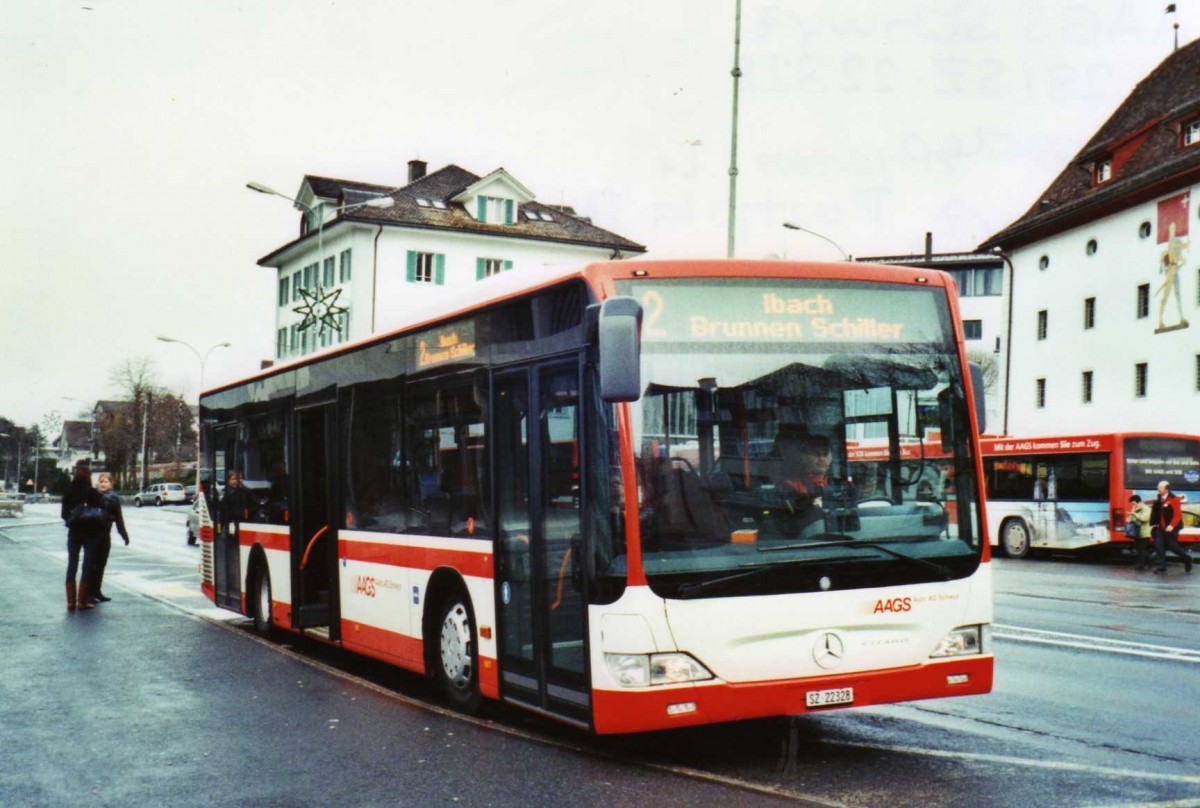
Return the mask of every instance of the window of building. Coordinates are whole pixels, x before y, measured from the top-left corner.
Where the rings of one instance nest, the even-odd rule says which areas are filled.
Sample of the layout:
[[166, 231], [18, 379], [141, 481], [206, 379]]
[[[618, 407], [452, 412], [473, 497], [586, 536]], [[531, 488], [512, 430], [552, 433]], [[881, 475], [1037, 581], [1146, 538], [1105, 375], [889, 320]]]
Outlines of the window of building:
[[524, 214], [528, 220], [536, 222], [540, 220], [538, 213], [534, 211], [528, 209], [524, 211]]
[[1082, 399], [1083, 403], [1091, 403], [1093, 400], [1093, 371], [1088, 370], [1082, 372]]
[[351, 251], [349, 248], [340, 253], [339, 283], [345, 283], [352, 280]]
[[324, 267], [323, 272], [322, 285], [326, 288], [332, 287], [335, 282], [335, 258], [332, 256], [324, 259]]
[[1045, 407], [1046, 399], [1046, 378], [1038, 378], [1036, 381], [1036, 406], [1039, 410]]
[[1095, 183], [1098, 184], [1108, 181], [1112, 176], [1112, 159], [1105, 159], [1097, 163], [1095, 167]]
[[1048, 310], [1039, 310], [1037, 316], [1037, 340], [1044, 340], [1047, 338], [1048, 324]]
[[289, 331], [288, 350], [290, 354], [294, 354], [297, 350], [298, 346], [297, 325], [291, 325]]
[[407, 251], [407, 278], [408, 282], [444, 285], [444, 272], [445, 256], [441, 254]]
[[1195, 388], [1197, 392], [1200, 392], [1200, 354], [1195, 355]]
[[477, 270], [477, 280], [481, 280], [485, 278], [494, 276], [512, 268], [512, 261], [507, 261], [502, 259], [476, 258]]
[[478, 200], [478, 220], [482, 222], [500, 224], [514, 224], [514, 200], [494, 197], [480, 196]]
[[433, 208], [440, 210], [448, 210], [447, 204], [444, 200], [436, 199], [432, 200]]
[[300, 299], [300, 292], [302, 287], [301, 280], [301, 272], [298, 271], [292, 274], [292, 294], [291, 299], [294, 303]]
[[427, 208], [431, 206], [431, 201], [425, 198], [417, 197], [416, 202], [418, 206], [423, 208]]
[[1095, 297], [1090, 297], [1085, 299], [1084, 304], [1084, 329], [1090, 329], [1094, 328], [1095, 322]]
[[969, 340], [978, 340], [982, 339], [982, 320], [964, 320], [963, 325], [964, 339]]
[[956, 284], [960, 296], [964, 297], [983, 296], [997, 296], [1003, 294], [1003, 274], [1001, 268], [981, 268], [979, 269], [958, 269], [949, 271]]
[[1152, 224], [1148, 221], [1144, 221], [1139, 226], [1138, 234], [1140, 238], [1144, 239], [1149, 237], [1152, 233]]
[[1148, 363], [1144, 362], [1135, 364], [1135, 397], [1140, 398], [1145, 398], [1147, 394], [1148, 374]]
[[1150, 284], [1140, 284], [1137, 288], [1136, 317], [1139, 319], [1145, 318], [1149, 316]]
[[336, 341], [340, 343], [350, 340], [350, 311], [349, 308], [337, 315], [338, 328], [336, 334]]
[[287, 328], [281, 328], [276, 331], [277, 333], [276, 358], [283, 358], [286, 352], [287, 346]]
[[1200, 119], [1187, 122], [1184, 126], [1182, 133], [1184, 146], [1188, 146], [1200, 142]]
[[314, 263], [303, 268], [303, 288], [310, 291], [316, 287], [318, 278], [318, 264]]
[[1095, 254], [1098, 250], [1098, 243], [1096, 239], [1090, 239], [1086, 245], [1086, 254], [1090, 256]]
[[284, 275], [279, 278], [278, 291], [278, 305], [283, 306], [287, 304], [289, 300], [289, 281], [288, 276]]

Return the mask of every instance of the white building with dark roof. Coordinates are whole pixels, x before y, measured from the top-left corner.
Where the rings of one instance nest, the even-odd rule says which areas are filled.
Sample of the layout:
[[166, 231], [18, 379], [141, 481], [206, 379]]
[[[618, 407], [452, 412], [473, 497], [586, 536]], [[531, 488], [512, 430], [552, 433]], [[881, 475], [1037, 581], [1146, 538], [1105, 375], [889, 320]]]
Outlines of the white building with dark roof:
[[[540, 266], [637, 257], [646, 247], [599, 227], [567, 206], [537, 203], [534, 193], [501, 167], [482, 177], [452, 164], [429, 174], [423, 161], [409, 161], [408, 183], [399, 187], [306, 175], [295, 198], [302, 213], [298, 237], [257, 261], [277, 271], [275, 358], [288, 359], [436, 314], [452, 293], [505, 272], [537, 272]], [[394, 202], [386, 208], [367, 204], [386, 196]]]
[[1191, 230], [1200, 231], [1200, 49], [1198, 40], [1174, 52], [1140, 83], [1024, 215], [985, 242], [979, 250], [1001, 249], [1013, 263], [1010, 357], [1007, 393], [1009, 433], [1029, 436], [1140, 429], [1197, 432], [1200, 389], [1200, 253], [1190, 245]]

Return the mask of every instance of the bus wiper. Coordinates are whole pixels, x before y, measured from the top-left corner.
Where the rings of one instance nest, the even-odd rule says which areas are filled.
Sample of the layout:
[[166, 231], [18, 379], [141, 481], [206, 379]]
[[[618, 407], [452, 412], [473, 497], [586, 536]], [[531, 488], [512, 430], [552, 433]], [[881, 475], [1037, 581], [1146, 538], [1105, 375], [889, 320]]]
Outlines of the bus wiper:
[[793, 559], [783, 564], [771, 564], [755, 566], [746, 570], [717, 578], [681, 585], [677, 591], [679, 597], [686, 598], [711, 588], [735, 581], [753, 577], [765, 572], [775, 571], [782, 567], [836, 561], [855, 560], [858, 556], [842, 556], [838, 557], [822, 557], [818, 559]]
[[885, 554], [909, 563], [936, 571], [943, 580], [951, 580], [950, 574], [944, 566], [922, 558], [912, 556], [896, 551], [877, 542], [861, 540], [842, 534], [821, 534], [828, 540], [777, 546], [767, 546], [759, 548], [759, 552], [771, 552], [775, 551], [830, 547], [865, 547], [877, 550]]

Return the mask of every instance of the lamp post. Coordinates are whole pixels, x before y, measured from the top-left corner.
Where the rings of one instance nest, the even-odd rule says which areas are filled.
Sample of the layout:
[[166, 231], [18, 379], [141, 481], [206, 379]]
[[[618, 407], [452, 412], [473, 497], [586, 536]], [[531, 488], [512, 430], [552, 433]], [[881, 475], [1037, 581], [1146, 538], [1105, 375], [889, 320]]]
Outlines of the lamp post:
[[841, 254], [844, 261], [850, 261], [850, 257], [836, 242], [824, 235], [800, 226], [790, 222], [783, 222], [783, 228], [791, 230], [804, 232], [817, 237], [827, 242], [836, 248]]
[[[0, 433], [0, 438], [10, 438], [16, 443], [17, 449], [17, 463], [16, 467], [17, 485], [17, 491], [20, 492], [21, 462], [21, 446], [20, 439], [17, 435], [8, 433]], [[7, 457], [5, 463], [5, 486], [9, 483], [8, 474]]]
[[199, 389], [197, 395], [197, 422], [196, 429], [197, 433], [196, 450], [196, 483], [199, 487], [200, 467], [200, 435], [199, 412], [200, 398], [203, 392], [204, 384], [205, 368], [207, 360], [213, 351], [219, 348], [231, 347], [232, 343], [227, 341], [218, 343], [211, 346], [202, 354], [195, 348], [187, 342], [170, 337], [160, 335], [155, 339], [167, 343], [179, 344], [187, 348], [195, 354], [200, 364]]
[[[317, 273], [319, 279], [324, 267], [324, 260], [323, 233], [325, 221], [325, 213], [323, 204], [315, 208], [297, 199], [277, 191], [260, 183], [252, 181], [246, 184], [247, 188], [256, 192], [280, 197], [289, 201], [308, 212], [310, 216], [316, 219], [317, 225], [318, 249]], [[333, 208], [334, 217], [342, 213], [362, 207], [379, 208], [377, 209], [389, 208], [395, 204], [395, 200], [389, 196], [381, 196], [361, 202], [344, 205]], [[320, 288], [320, 282], [316, 285]]]

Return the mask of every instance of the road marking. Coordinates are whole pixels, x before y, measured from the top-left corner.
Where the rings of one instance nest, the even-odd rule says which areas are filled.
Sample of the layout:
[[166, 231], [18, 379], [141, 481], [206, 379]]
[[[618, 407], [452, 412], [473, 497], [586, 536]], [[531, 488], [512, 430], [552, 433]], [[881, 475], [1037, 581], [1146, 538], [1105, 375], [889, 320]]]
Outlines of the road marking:
[[993, 638], [1036, 644], [1048, 645], [1174, 661], [1196, 664], [1200, 664], [1200, 650], [1100, 638], [1091, 636], [1049, 631], [997, 624], [993, 624]]
[[1029, 767], [1060, 771], [1067, 771], [1114, 778], [1154, 780], [1193, 785], [1200, 784], [1200, 775], [1182, 775], [1106, 767], [1060, 761], [1016, 757], [1012, 756], [929, 749], [895, 745], [885, 745], [861, 742], [830, 740], [826, 739], [824, 744], [873, 750], [880, 750], [932, 757]]

